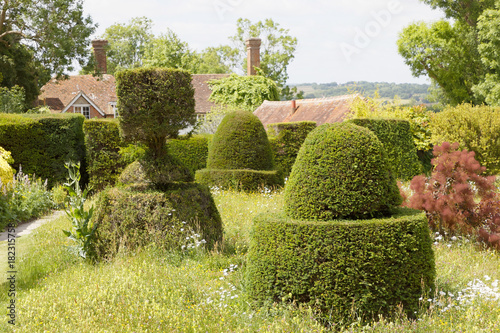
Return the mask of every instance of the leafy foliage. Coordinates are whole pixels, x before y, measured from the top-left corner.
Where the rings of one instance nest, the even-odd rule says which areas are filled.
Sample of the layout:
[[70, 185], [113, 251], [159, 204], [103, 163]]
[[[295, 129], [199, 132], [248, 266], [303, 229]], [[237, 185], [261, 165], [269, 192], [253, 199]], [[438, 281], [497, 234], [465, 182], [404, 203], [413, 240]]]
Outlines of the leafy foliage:
[[[417, 176], [411, 182], [410, 187], [415, 193], [410, 199], [409, 207], [425, 210], [428, 218], [430, 227], [444, 235], [446, 231], [449, 235], [458, 234], [472, 234], [481, 227], [481, 235], [488, 239], [491, 235], [486, 236], [485, 222], [491, 226], [492, 240], [497, 246], [500, 238], [498, 233], [500, 211], [497, 205], [492, 205], [495, 195], [494, 176], [485, 177], [480, 174], [486, 170], [474, 159], [475, 153], [464, 150], [459, 152], [459, 144], [445, 142], [440, 146], [434, 146], [434, 158], [432, 162], [434, 168], [431, 177]], [[479, 198], [479, 204], [475, 201]]]
[[83, 14], [83, 1], [79, 0], [60, 1], [56, 0], [15, 0], [13, 1], [3, 1], [0, 5], [0, 52], [1, 56], [0, 69], [4, 78], [2, 85], [9, 88], [17, 84], [25, 89], [27, 106], [31, 104], [37, 96], [40, 87], [50, 79], [51, 74], [62, 75], [67, 71], [73, 71], [74, 61], [84, 65], [89, 53], [88, 46], [90, 42], [89, 38], [96, 28], [90, 17]]
[[100, 191], [109, 185], [113, 185], [125, 165], [119, 153], [120, 149], [123, 145], [122, 141], [119, 134], [119, 125], [117, 121], [113, 120], [100, 120], [86, 120], [83, 125], [83, 129], [85, 136], [86, 157], [87, 165], [87, 170], [89, 177], [89, 186], [94, 191]]
[[455, 107], [450, 106], [438, 113], [434, 114], [430, 124], [430, 128], [432, 132], [432, 144], [441, 144], [444, 142], [458, 142], [461, 149], [465, 149], [475, 152], [475, 157], [480, 164], [484, 166], [489, 174], [497, 174], [500, 170], [500, 109], [487, 106], [473, 106], [470, 104], [462, 104]]
[[309, 132], [316, 128], [316, 122], [303, 121], [305, 122], [276, 123], [267, 125], [267, 131], [272, 150], [273, 150], [274, 158], [277, 168], [282, 172], [284, 177], [288, 177], [301, 147]]
[[0, 113], [23, 113], [25, 108], [25, 97], [24, 88], [17, 86], [15, 86], [10, 89], [5, 87], [0, 87]]
[[43, 179], [47, 179], [49, 188], [65, 181], [67, 173], [64, 164], [67, 160], [82, 161], [82, 181], [86, 183], [85, 162], [85, 147], [83, 129], [84, 117], [80, 114], [64, 114], [35, 114], [26, 115], [8, 114], [0, 114], [0, 146], [11, 152], [16, 163], [12, 166], [18, 171], [21, 164], [26, 174], [35, 174]]
[[107, 56], [107, 70], [108, 74], [114, 74], [120, 70], [141, 67], [143, 63], [143, 59], [146, 49], [153, 37], [151, 30], [152, 26], [152, 20], [145, 17], [137, 17], [131, 19], [128, 24], [115, 23], [107, 28], [102, 38], [108, 41]]
[[165, 191], [150, 190], [144, 191], [138, 191], [131, 189], [110, 188], [99, 194], [93, 222], [99, 225], [97, 238], [98, 252], [99, 258], [111, 258], [121, 251], [130, 251], [153, 243], [158, 248], [168, 249], [180, 247], [186, 236], [183, 232], [183, 227], [200, 235], [205, 241], [208, 249], [212, 249], [222, 239], [222, 226], [220, 217], [208, 187], [198, 184], [177, 184], [175, 188]]
[[319, 315], [330, 323], [341, 325], [348, 325], [355, 321], [366, 322], [380, 315], [390, 317], [396, 312], [397, 307], [402, 305], [402, 311], [412, 318], [419, 307], [419, 297], [430, 288], [434, 289], [434, 279], [436, 275], [432, 244], [424, 214], [411, 210], [400, 209], [390, 218], [359, 221], [335, 220], [323, 222], [293, 219], [283, 214], [271, 213], [260, 214], [253, 219], [252, 235], [247, 260], [246, 284], [249, 296], [259, 304], [279, 302], [284, 300], [301, 303], [319, 311]]
[[97, 224], [91, 221], [95, 207], [91, 207], [88, 211], [84, 206], [87, 197], [88, 189], [82, 191], [80, 187], [81, 174], [80, 173], [80, 163], [69, 162], [64, 165], [68, 170], [69, 175], [68, 182], [63, 185], [68, 194], [68, 203], [66, 207], [66, 213], [72, 224], [72, 231], [63, 230], [63, 233], [71, 240], [77, 243], [75, 249], [79, 256], [90, 261], [95, 262], [97, 259], [95, 245]]
[[182, 164], [188, 168], [193, 175], [196, 171], [206, 167], [208, 152], [209, 138], [202, 136], [194, 136], [181, 138], [176, 139], [172, 139], [167, 142], [168, 149], [170, 154], [178, 159]]
[[196, 171], [195, 178], [196, 182], [221, 189], [230, 189], [238, 191], [240, 190], [250, 192], [255, 192], [264, 189], [275, 189], [283, 186], [284, 180], [281, 172], [277, 170], [271, 170], [265, 171], [261, 170], [241, 169], [203, 169]]
[[273, 170], [274, 166], [272, 153], [269, 142], [264, 127], [258, 118], [250, 112], [246, 111], [236, 111], [226, 115], [212, 139], [208, 154], [207, 165], [207, 169], [241, 169], [264, 170]]
[[270, 79], [259, 75], [253, 76], [239, 76], [234, 74], [228, 77], [216, 80], [212, 80], [208, 83], [212, 91], [209, 100], [218, 104], [227, 105], [249, 111], [253, 111], [266, 100], [274, 101], [279, 100], [279, 95], [277, 85]]
[[9, 183], [12, 179], [14, 175], [14, 169], [8, 164], [13, 164], [14, 160], [11, 156], [10, 152], [5, 150], [4, 148], [0, 147], [0, 184], [5, 184]]
[[287, 68], [294, 57], [294, 53], [297, 45], [297, 39], [289, 35], [289, 29], [281, 28], [279, 24], [271, 19], [268, 19], [252, 24], [250, 20], [240, 18], [237, 22], [237, 34], [230, 38], [236, 45], [244, 72], [246, 72], [247, 62], [247, 51], [245, 41], [249, 38], [261, 38], [262, 42], [260, 52], [260, 68], [261, 74], [275, 82], [280, 90], [280, 97], [286, 99], [290, 99], [297, 93], [297, 89], [286, 86], [286, 82], [288, 78]]
[[385, 119], [352, 119], [351, 122], [359, 126], [365, 127], [371, 130], [378, 138], [382, 143], [387, 154], [388, 164], [391, 168], [394, 175], [397, 179], [409, 180], [420, 173], [422, 168], [419, 162], [415, 145], [410, 130], [410, 124], [407, 120]]
[[388, 164], [387, 156], [382, 144], [378, 139], [375, 134], [366, 128], [345, 122], [333, 124], [324, 124], [309, 133], [300, 150], [285, 188], [284, 196], [285, 200], [285, 210], [292, 218], [330, 220], [337, 218], [368, 218], [388, 214], [393, 207], [397, 206], [402, 202], [395, 179]]

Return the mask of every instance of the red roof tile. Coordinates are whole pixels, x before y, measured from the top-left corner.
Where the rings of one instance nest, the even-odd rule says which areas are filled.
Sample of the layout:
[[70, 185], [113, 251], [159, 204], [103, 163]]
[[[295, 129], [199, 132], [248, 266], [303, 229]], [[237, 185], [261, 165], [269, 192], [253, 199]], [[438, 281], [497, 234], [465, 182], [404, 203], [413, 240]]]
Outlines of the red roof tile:
[[357, 98], [362, 97], [358, 94], [321, 98], [295, 100], [296, 106], [294, 111], [292, 105], [292, 101], [266, 101], [253, 112], [261, 121], [266, 126], [273, 123], [304, 121], [315, 121], [318, 126], [327, 123], [331, 123], [340, 122], [344, 120], [346, 114], [350, 109], [352, 102]]

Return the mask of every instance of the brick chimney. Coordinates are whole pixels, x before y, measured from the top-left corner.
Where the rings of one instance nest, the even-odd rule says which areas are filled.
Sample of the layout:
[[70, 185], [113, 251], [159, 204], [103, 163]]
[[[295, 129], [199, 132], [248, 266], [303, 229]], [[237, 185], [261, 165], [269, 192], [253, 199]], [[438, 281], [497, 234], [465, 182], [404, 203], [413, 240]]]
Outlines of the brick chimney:
[[96, 61], [96, 69], [102, 74], [106, 74], [107, 72], [106, 46], [109, 42], [107, 40], [103, 40], [97, 39], [99, 40], [93, 40], [92, 43], [93, 48]]
[[247, 74], [248, 76], [252, 75], [256, 75], [255, 67], [260, 67], [260, 51], [261, 39], [259, 38], [251, 38], [247, 40], [246, 39], [247, 53]]

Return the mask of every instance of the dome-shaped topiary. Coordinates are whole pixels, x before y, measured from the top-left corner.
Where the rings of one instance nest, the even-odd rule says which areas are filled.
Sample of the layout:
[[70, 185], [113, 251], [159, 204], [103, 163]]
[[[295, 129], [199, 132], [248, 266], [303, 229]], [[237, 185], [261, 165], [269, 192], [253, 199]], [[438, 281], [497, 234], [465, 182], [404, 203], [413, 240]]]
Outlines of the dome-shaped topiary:
[[274, 165], [271, 147], [264, 128], [258, 117], [247, 111], [236, 111], [226, 115], [218, 127], [210, 145], [207, 162], [207, 169], [241, 169], [264, 170], [273, 170]]
[[395, 180], [387, 163], [387, 157], [383, 146], [374, 133], [367, 129], [350, 123], [339, 123], [335, 124], [325, 124], [312, 131], [308, 136], [300, 150], [284, 192], [285, 208], [288, 215], [295, 218], [306, 219], [330, 220], [338, 218], [367, 218], [388, 214], [391, 208], [400, 204], [402, 200]]

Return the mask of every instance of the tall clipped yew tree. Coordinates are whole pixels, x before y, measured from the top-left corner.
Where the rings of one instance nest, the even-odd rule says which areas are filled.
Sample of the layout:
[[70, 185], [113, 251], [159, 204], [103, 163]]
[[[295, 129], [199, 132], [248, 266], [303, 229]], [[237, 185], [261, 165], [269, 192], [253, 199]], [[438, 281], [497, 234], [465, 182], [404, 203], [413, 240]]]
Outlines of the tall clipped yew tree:
[[166, 139], [177, 137], [180, 130], [195, 124], [196, 120], [194, 94], [194, 90], [191, 84], [191, 75], [187, 72], [182, 70], [161, 68], [141, 68], [121, 71], [116, 74], [118, 106], [122, 134], [126, 140], [141, 142], [148, 147], [144, 158], [141, 163], [147, 175], [154, 184], [163, 185], [177, 181], [191, 181], [192, 177], [191, 173], [169, 154], [165, 145]]

